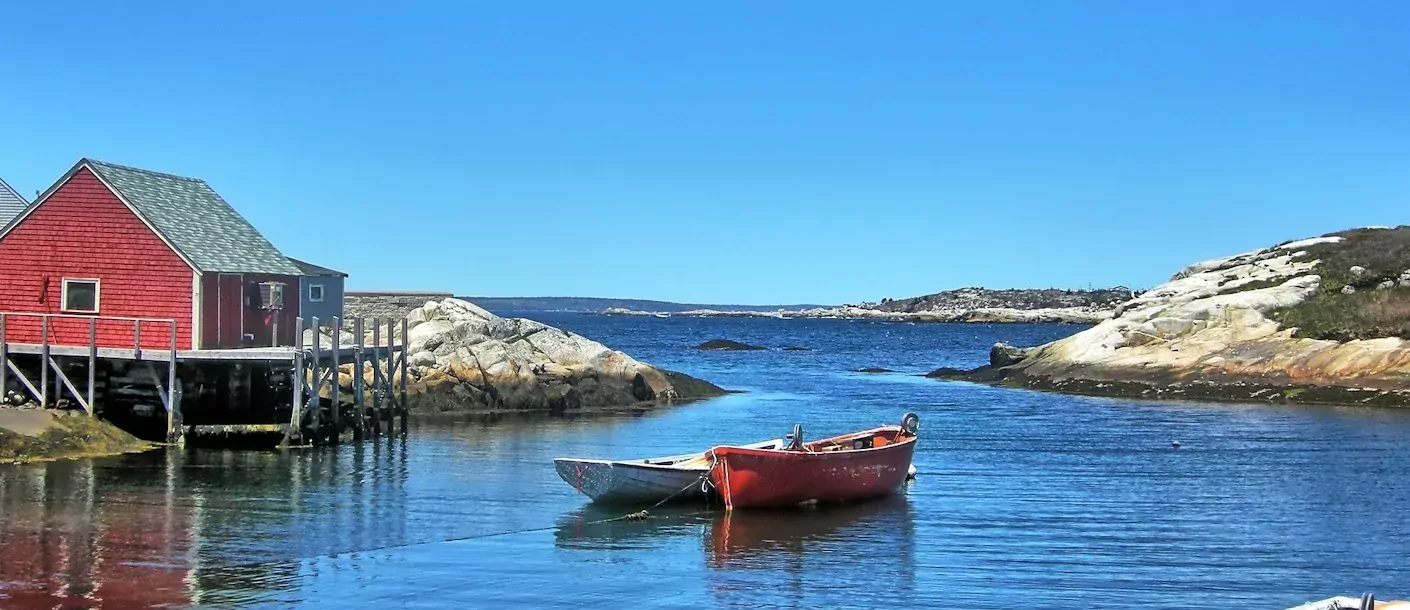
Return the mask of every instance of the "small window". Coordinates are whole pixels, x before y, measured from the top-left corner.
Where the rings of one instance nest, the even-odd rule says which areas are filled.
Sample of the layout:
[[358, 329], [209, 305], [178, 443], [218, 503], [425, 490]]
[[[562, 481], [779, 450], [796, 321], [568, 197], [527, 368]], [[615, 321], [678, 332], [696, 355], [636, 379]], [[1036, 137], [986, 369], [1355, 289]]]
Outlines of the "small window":
[[324, 286], [319, 284], [309, 285], [309, 292], [308, 296], [310, 302], [322, 302], [324, 299]]
[[97, 313], [99, 308], [99, 279], [74, 279], [64, 278], [62, 286], [63, 311], [73, 313]]

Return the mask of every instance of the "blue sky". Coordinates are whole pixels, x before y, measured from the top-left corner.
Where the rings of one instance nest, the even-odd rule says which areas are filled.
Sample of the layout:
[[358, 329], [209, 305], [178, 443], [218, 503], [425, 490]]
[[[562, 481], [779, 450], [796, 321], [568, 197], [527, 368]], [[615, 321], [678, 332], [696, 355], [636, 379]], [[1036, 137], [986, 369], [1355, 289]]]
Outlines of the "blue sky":
[[1189, 262], [1352, 226], [1403, 224], [1410, 209], [1410, 2], [530, 2], [492, 3], [15, 3], [4, 10], [0, 53], [0, 175], [27, 195], [45, 187], [82, 156], [205, 178], [288, 254], [351, 272], [350, 289], [447, 289], [463, 294], [639, 297], [698, 302], [845, 302], [909, 296], [960, 286], [1028, 287], [1156, 284]]

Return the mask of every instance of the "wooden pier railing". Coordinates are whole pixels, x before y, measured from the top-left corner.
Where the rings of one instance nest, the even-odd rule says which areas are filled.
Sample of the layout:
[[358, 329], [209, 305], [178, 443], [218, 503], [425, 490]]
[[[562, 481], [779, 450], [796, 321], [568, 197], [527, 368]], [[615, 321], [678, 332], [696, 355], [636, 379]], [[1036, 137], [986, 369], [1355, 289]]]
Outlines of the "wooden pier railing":
[[[340, 345], [345, 321], [336, 317], [330, 321], [329, 349], [324, 352], [322, 329], [318, 317], [313, 317], [306, 326], [303, 318], [299, 318], [294, 349], [294, 370], [299, 372], [293, 380], [293, 409], [289, 428], [291, 436], [301, 430], [306, 413], [310, 420], [307, 426], [318, 437], [336, 437], [341, 417], [341, 369], [344, 355], [350, 356], [353, 396], [351, 421], [345, 422], [359, 440], [370, 434], [380, 434], [385, 422], [387, 434], [394, 434], [397, 428], [394, 423], [400, 417], [400, 430], [406, 430], [407, 403], [408, 354], [406, 348], [409, 324], [405, 318], [387, 318], [385, 322], [386, 336], [383, 344], [383, 318], [371, 318], [371, 346], [367, 345], [363, 318], [353, 318], [351, 333], [354, 338], [354, 346]], [[329, 395], [329, 407], [322, 407], [322, 394], [327, 387]], [[311, 345], [305, 345], [304, 332], [313, 328]], [[365, 373], [368, 362], [372, 364], [371, 389]], [[401, 341], [397, 341], [398, 329]]]
[[[11, 374], [41, 408], [49, 408], [51, 393], [58, 400], [65, 391], [91, 416], [95, 414], [97, 362], [101, 357], [148, 362], [148, 370], [166, 409], [169, 429], [175, 426], [179, 392], [176, 377], [178, 326], [174, 319], [0, 312], [0, 392], [8, 392]], [[87, 360], [86, 388], [82, 390], [68, 377], [56, 358], [78, 358]], [[37, 386], [12, 358], [14, 354], [37, 355], [39, 360], [39, 377]], [[153, 340], [161, 341], [162, 349], [144, 348], [143, 325], [154, 326], [167, 332], [155, 335], [149, 332], [145, 345], [158, 345]], [[151, 362], [165, 360], [168, 364], [165, 385], [161, 380]], [[50, 391], [51, 375], [58, 384], [56, 393]], [[131, 349], [113, 345], [132, 345]]]
[[[169, 319], [0, 312], [0, 395], [6, 399], [12, 381], [42, 408], [50, 408], [67, 395], [89, 415], [95, 415], [102, 400], [100, 372], [111, 376], [111, 367], [99, 367], [99, 361], [125, 361], [120, 370], [134, 371], [130, 363], [141, 362], [166, 412], [167, 439], [174, 442], [182, 436], [182, 385], [177, 366], [224, 375], [229, 374], [222, 365], [266, 363], [279, 373], [267, 379], [291, 380], [292, 392], [268, 405], [271, 415], [269, 422], [254, 427], [280, 426], [287, 442], [335, 441], [339, 433], [351, 429], [356, 439], [383, 433], [392, 434], [407, 427], [408, 354], [405, 348], [409, 324], [405, 318], [371, 318], [370, 346], [362, 318], [352, 319], [353, 345], [340, 345], [346, 320], [332, 318], [330, 344], [325, 347], [319, 318], [297, 318], [294, 346], [179, 350], [179, 341], [186, 340], [176, 320]], [[351, 407], [343, 404], [341, 384], [344, 364], [353, 364]], [[283, 425], [283, 404], [291, 407], [290, 419]], [[314, 329], [311, 344], [305, 345], [305, 330]], [[156, 363], [165, 362], [165, 375], [159, 375]], [[83, 380], [75, 371], [86, 372], [86, 384], [75, 383]], [[366, 375], [367, 364], [372, 363], [370, 378]]]

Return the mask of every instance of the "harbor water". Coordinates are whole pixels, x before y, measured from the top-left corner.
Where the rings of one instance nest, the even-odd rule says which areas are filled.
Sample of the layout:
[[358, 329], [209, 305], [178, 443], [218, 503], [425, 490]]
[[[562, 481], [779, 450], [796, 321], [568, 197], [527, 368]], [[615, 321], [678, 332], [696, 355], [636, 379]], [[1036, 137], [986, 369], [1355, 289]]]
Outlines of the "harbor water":
[[[996, 340], [1034, 346], [1080, 329], [1058, 325], [905, 324], [835, 320], [645, 318], [533, 313], [536, 319], [583, 334], [653, 364], [689, 373], [743, 393], [697, 403], [607, 416], [413, 424], [408, 437], [291, 451], [184, 449], [92, 460], [0, 466], [0, 608], [105, 607], [531, 607], [535, 608], [896, 607], [1171, 608], [1218, 606], [1281, 608], [1336, 594], [1410, 595], [1410, 412], [1362, 408], [1134, 401], [1068, 396], [925, 379], [916, 375], [940, 366], [977, 366]], [[850, 506], [732, 512], [696, 506], [657, 509], [650, 520], [597, 523], [626, 511], [593, 507], [555, 475], [551, 459], [561, 456], [631, 458], [664, 455], [783, 436], [798, 422], [810, 439], [898, 421], [909, 410], [921, 415], [916, 480], [895, 498]], [[716, 337], [772, 347], [767, 351], [699, 351], [692, 346]], [[883, 367], [895, 373], [856, 373], [862, 367]]]

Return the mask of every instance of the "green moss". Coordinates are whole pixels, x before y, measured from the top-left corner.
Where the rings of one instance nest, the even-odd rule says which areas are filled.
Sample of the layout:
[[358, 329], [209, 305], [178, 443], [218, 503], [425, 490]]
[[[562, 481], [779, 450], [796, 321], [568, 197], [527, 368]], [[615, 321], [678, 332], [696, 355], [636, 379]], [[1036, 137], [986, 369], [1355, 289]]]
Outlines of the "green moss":
[[36, 436], [22, 435], [0, 428], [0, 462], [26, 462], [30, 461], [104, 456], [141, 451], [151, 448], [151, 444], [141, 441], [112, 425], [97, 419], [79, 415], [71, 415], [57, 419], [55, 426]]
[[1283, 398], [1289, 400], [1294, 399], [1300, 395], [1306, 392], [1306, 388], [1295, 388], [1282, 391]]

